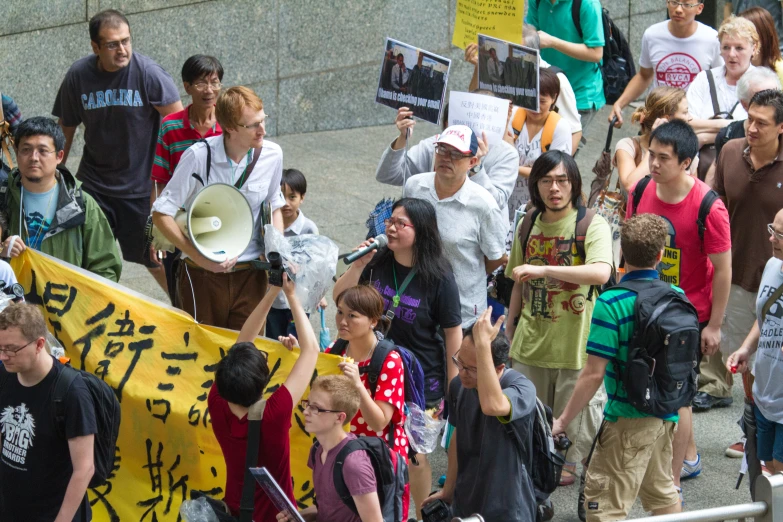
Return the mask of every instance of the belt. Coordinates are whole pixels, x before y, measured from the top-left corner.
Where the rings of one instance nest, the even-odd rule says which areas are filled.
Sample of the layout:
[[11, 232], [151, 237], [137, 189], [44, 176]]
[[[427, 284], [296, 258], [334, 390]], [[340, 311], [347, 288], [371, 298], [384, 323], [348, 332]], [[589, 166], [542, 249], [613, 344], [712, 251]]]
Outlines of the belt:
[[[253, 269], [252, 263], [248, 262], [237, 262], [231, 270], [225, 273], [229, 273]], [[199, 270], [208, 271], [201, 267], [189, 258], [185, 258], [184, 261], [188, 266]]]

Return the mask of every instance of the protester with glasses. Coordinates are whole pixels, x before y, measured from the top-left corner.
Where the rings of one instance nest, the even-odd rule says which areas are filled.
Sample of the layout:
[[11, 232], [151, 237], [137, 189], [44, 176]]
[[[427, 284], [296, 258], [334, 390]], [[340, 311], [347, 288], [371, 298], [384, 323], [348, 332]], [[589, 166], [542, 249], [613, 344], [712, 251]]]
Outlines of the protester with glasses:
[[408, 178], [402, 193], [406, 197], [419, 198], [430, 202], [435, 209], [441, 239], [446, 257], [450, 262], [459, 289], [462, 325], [467, 326], [487, 307], [486, 275], [505, 263], [505, 240], [509, 221], [488, 191], [468, 177], [468, 172], [480, 162], [477, 156], [479, 146], [477, 138], [469, 127], [454, 124], [438, 136], [435, 146], [434, 171]]
[[[405, 396], [405, 375], [402, 358], [394, 349], [384, 359], [374, 392], [365, 369], [369, 367], [376, 347], [388, 332], [391, 321], [384, 313], [384, 300], [375, 288], [368, 285], [357, 285], [344, 290], [335, 298], [336, 310], [335, 322], [338, 329], [338, 338], [328, 352], [342, 354], [346, 359], [338, 365], [344, 375], [349, 378], [361, 397], [359, 410], [350, 421], [350, 431], [358, 436], [377, 436], [388, 442], [392, 450], [407, 461], [409, 453], [408, 440], [404, 426], [406, 417]], [[408, 513], [410, 494], [407, 485], [403, 500], [403, 512]]]
[[[266, 398], [258, 453], [258, 466], [266, 468], [292, 503], [296, 504], [292, 483], [290, 465], [290, 439], [289, 434], [294, 406], [298, 405], [312, 378], [319, 352], [317, 339], [295, 290], [295, 283], [283, 274], [283, 289], [298, 326], [300, 354], [284, 381], [271, 395], [265, 392], [270, 379], [270, 370], [266, 353], [257, 348], [254, 342], [280, 289], [273, 286], [260, 301], [243, 326], [236, 342], [217, 365], [214, 384], [209, 392], [208, 401], [212, 429], [221, 448], [226, 466], [225, 502], [234, 516], [238, 516], [245, 473], [249, 408], [262, 398]], [[265, 494], [256, 494], [253, 520], [273, 521], [278, 511]], [[285, 346], [291, 350], [297, 341], [292, 337], [281, 339]]]
[[[249, 263], [264, 254], [261, 234], [263, 225], [262, 212], [266, 202], [271, 206], [271, 222], [282, 235], [284, 228], [281, 208], [286, 204], [281, 192], [283, 154], [280, 146], [265, 139], [268, 119], [262, 100], [249, 87], [237, 86], [221, 92], [216, 101], [215, 115], [224, 133], [194, 144], [183, 154], [171, 180], [153, 205], [153, 222], [164, 236], [181, 251], [184, 261], [180, 264], [176, 278], [178, 304], [201, 323], [234, 329], [239, 329], [257, 302], [267, 292], [267, 272], [253, 269]], [[183, 233], [173, 219], [181, 208], [186, 208], [203, 186], [197, 177], [205, 183], [225, 183], [236, 187], [246, 197], [254, 217], [253, 238], [244, 252], [237, 257], [218, 263], [206, 258]]]
[[[579, 375], [587, 360], [586, 345], [593, 308], [597, 294], [595, 287], [606, 283], [611, 275], [613, 260], [610, 228], [603, 218], [585, 210], [582, 203], [582, 179], [574, 159], [565, 152], [554, 150], [542, 154], [531, 167], [529, 186], [533, 207], [518, 225], [505, 274], [514, 281], [509, 307], [509, 320], [506, 326], [506, 333], [512, 341], [511, 354], [513, 368], [532, 380], [539, 399], [553, 410], [555, 417], [560, 416], [570, 398]], [[573, 485], [576, 464], [586, 457], [601, 418], [601, 409], [606, 396], [602, 387], [567, 427], [568, 438], [574, 443], [566, 454], [567, 462], [560, 485]], [[530, 232], [523, 238], [523, 227]], [[584, 212], [584, 219], [578, 220], [580, 212]]]
[[169, 74], [149, 57], [133, 52], [133, 42], [128, 21], [120, 11], [110, 9], [99, 12], [90, 19], [88, 26], [93, 54], [77, 60], [65, 75], [56, 97], [52, 113], [58, 117], [65, 136], [65, 142], [62, 165], [67, 163], [77, 126], [84, 125], [84, 147], [76, 176], [83, 184], [84, 190], [94, 198], [105, 214], [119, 243], [125, 260], [145, 265], [164, 291], [166, 287], [165, 270], [152, 261], [145, 246], [145, 225], [150, 214], [151, 174], [161, 117], [183, 110], [178, 90]]
[[[93, 519], [86, 491], [94, 472], [93, 447], [97, 429], [93, 400], [82, 378], [73, 381], [64, 399], [64, 429], [56, 424], [52, 390], [64, 366], [48, 352], [46, 338], [48, 334], [45, 320], [37, 305], [11, 304], [0, 313], [0, 428], [2, 451], [0, 458], [0, 517], [4, 520], [34, 520], [79, 521]], [[41, 484], [46, 486], [46, 494], [41, 494]]]
[[93, 198], [82, 189], [82, 184], [62, 165], [64, 138], [61, 128], [50, 118], [34, 117], [23, 121], [17, 129], [15, 139], [19, 167], [11, 172], [6, 188], [8, 192], [0, 199], [0, 210], [8, 226], [3, 231], [2, 257], [18, 257], [27, 247], [43, 252], [115, 282], [119, 281], [122, 263], [110, 226], [102, 210]]
[[[339, 454], [348, 443], [358, 437], [352, 433], [346, 433], [345, 428], [358, 411], [362, 398], [349, 378], [342, 376], [318, 376], [312, 384], [308, 400], [301, 401], [305, 430], [317, 439], [308, 459], [308, 465], [313, 471], [313, 487], [318, 503], [299, 512], [305, 522], [313, 522], [317, 520], [349, 522], [378, 522], [382, 520], [382, 516], [375, 472], [369, 456], [365, 451], [350, 452], [342, 464], [342, 476], [356, 508], [356, 513], [349, 508], [340, 497], [333, 480], [334, 467]], [[276, 518], [280, 522], [294, 522], [284, 513], [279, 513]]]
[[763, 272], [758, 294], [755, 302], [756, 316], [749, 333], [738, 350], [729, 356], [726, 362], [727, 371], [744, 373], [750, 371], [750, 356], [755, 353], [761, 364], [753, 366], [754, 378], [752, 388], [757, 431], [757, 456], [773, 474], [783, 472], [783, 391], [781, 376], [783, 372], [783, 298], [780, 291], [783, 286], [783, 209], [776, 214], [774, 222], [767, 225], [773, 256], [767, 262]]
[[[218, 95], [222, 87], [223, 67], [215, 57], [198, 54], [188, 58], [182, 68], [181, 75], [185, 92], [192, 97], [192, 103], [182, 111], [170, 114], [163, 118], [158, 136], [151, 176], [153, 184], [150, 200], [150, 206], [163, 191], [170, 180], [183, 153], [196, 141], [221, 134], [222, 130], [215, 116], [215, 106]], [[176, 306], [176, 281], [175, 277], [179, 254], [178, 250], [168, 256], [165, 251], [157, 252], [151, 248], [150, 257], [155, 264], [164, 267], [169, 296]]]
[[[397, 344], [411, 350], [422, 366], [425, 379], [424, 390], [428, 413], [436, 418], [442, 413], [442, 403], [448, 383], [457, 375], [457, 369], [446, 362], [457, 352], [462, 339], [459, 290], [441, 241], [436, 212], [431, 203], [420, 199], [404, 198], [393, 203], [391, 218], [385, 220], [388, 245], [377, 252], [372, 251], [353, 263], [336, 283], [333, 292], [335, 299], [345, 290], [359, 284], [370, 284], [383, 296], [383, 312], [391, 317], [391, 327], [386, 335]], [[426, 455], [417, 455], [416, 462], [409, 467], [413, 498], [419, 511], [423, 500], [432, 490], [431, 468]], [[371, 240], [358, 245], [357, 249], [370, 244]]]
[[536, 520], [536, 497], [532, 480], [532, 438], [536, 413], [536, 393], [532, 382], [516, 371], [506, 367], [509, 356], [509, 341], [500, 330], [504, 315], [493, 325], [491, 321], [491, 309], [487, 309], [465, 332], [460, 351], [451, 360], [459, 370], [458, 377], [451, 382], [448, 393], [449, 423], [453, 428], [448, 450], [449, 455], [446, 479], [443, 489], [426, 498], [425, 505], [436, 500], [442, 500], [451, 504], [452, 516], [465, 517], [478, 512], [488, 521], [517, 521], [532, 522]]

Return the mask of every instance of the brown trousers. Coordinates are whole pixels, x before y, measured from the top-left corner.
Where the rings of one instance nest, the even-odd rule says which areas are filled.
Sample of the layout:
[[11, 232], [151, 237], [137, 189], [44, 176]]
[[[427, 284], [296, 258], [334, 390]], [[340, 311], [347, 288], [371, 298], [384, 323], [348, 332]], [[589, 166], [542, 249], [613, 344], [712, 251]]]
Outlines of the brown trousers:
[[[249, 269], [226, 273], [215, 273], [181, 262], [177, 276], [177, 294], [181, 308], [195, 318], [198, 323], [236, 330], [240, 330], [246, 320], [267, 292], [268, 280], [266, 271]], [[195, 294], [195, 310], [192, 288]]]

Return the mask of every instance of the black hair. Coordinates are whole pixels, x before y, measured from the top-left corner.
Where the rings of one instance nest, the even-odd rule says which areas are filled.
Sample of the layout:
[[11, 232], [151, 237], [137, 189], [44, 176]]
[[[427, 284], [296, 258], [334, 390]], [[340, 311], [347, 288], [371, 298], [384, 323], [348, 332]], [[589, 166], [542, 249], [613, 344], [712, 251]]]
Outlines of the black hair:
[[307, 182], [303, 173], [297, 169], [290, 168], [283, 170], [281, 182], [281, 185], [286, 185], [293, 191], [297, 193], [301, 196], [305, 196], [307, 189]]
[[751, 99], [749, 106], [755, 105], [767, 107], [773, 107], [775, 112], [775, 124], [778, 125], [783, 123], [783, 92], [776, 89], [767, 89], [756, 93]]
[[[492, 360], [495, 367], [505, 364], [508, 360], [511, 346], [509, 339], [502, 330], [491, 343]], [[475, 342], [473, 338], [473, 329], [475, 325], [475, 322], [463, 330], [463, 338], [471, 338]]]
[[232, 346], [218, 364], [215, 373], [215, 382], [219, 395], [226, 401], [246, 407], [249, 407], [260, 399], [269, 380], [270, 373], [267, 362], [267, 355], [250, 342], [239, 342]]
[[118, 27], [123, 24], [127, 25], [129, 28], [129, 22], [122, 12], [112, 9], [107, 9], [96, 14], [89, 20], [89, 29], [90, 39], [97, 44], [100, 44], [100, 40], [99, 33], [104, 23], [108, 24], [111, 27]]
[[222, 82], [224, 71], [223, 67], [218, 59], [212, 56], [197, 54], [188, 58], [183, 65], [181, 72], [182, 81], [192, 84], [199, 79], [208, 77], [215, 73]]
[[43, 135], [51, 137], [53, 139], [56, 152], [60, 152], [64, 149], [65, 141], [65, 137], [61, 128], [55, 121], [50, 118], [41, 116], [32, 117], [22, 121], [17, 128], [14, 134], [14, 145], [18, 150], [22, 138]]
[[403, 57], [404, 60], [404, 55], [402, 53], [398, 53], [395, 58]]
[[663, 145], [672, 147], [673, 151], [678, 156], [678, 163], [682, 163], [687, 159], [693, 161], [699, 149], [699, 144], [697, 136], [691, 127], [687, 122], [677, 119], [673, 120], [663, 124], [656, 128], [650, 135], [650, 144], [654, 140]]
[[540, 194], [538, 186], [538, 181], [548, 174], [558, 166], [563, 165], [571, 185], [571, 202], [573, 207], [577, 207], [580, 204], [582, 195], [582, 179], [577, 164], [571, 155], [559, 150], [550, 150], [541, 155], [533, 164], [531, 170], [528, 183], [531, 201], [538, 211], [543, 212], [547, 209]]
[[[392, 211], [401, 207], [405, 210], [415, 231], [415, 238], [412, 248], [413, 266], [417, 267], [417, 277], [420, 277], [425, 285], [435, 285], [446, 274], [451, 271], [451, 266], [446, 256], [438, 227], [436, 210], [430, 202], [422, 199], [412, 198], [402, 198], [393, 204]], [[393, 252], [384, 246], [373, 258], [369, 265], [371, 267], [382, 266], [393, 256]]]

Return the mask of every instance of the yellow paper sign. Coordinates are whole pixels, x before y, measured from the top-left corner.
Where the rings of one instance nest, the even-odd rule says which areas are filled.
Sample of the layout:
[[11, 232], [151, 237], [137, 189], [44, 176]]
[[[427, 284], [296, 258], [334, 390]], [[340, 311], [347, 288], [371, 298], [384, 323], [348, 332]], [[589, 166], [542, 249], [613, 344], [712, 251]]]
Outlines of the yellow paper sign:
[[[28, 249], [11, 263], [19, 281], [26, 290], [26, 301], [42, 307], [50, 329], [61, 342], [74, 367], [94, 373], [112, 386], [121, 403], [122, 421], [117, 445], [114, 474], [105, 485], [88, 491], [95, 522], [177, 521], [181, 501], [190, 498], [190, 490], [200, 490], [221, 499], [225, 486], [225, 468], [220, 448], [212, 432], [207, 402], [216, 364], [237, 338], [237, 332], [198, 324], [187, 314], [44, 254]], [[313, 438], [305, 431], [302, 413], [297, 404], [294, 409], [290, 434], [291, 464], [295, 495], [301, 508], [311, 504], [313, 497], [311, 473], [305, 464]], [[267, 352], [272, 377], [266, 392], [268, 396], [283, 383], [298, 356], [298, 351], [289, 352], [280, 343], [258, 338], [255, 345]], [[338, 374], [340, 357], [320, 354], [316, 369], [318, 375]]]
[[460, 48], [465, 49], [469, 43], [477, 43], [477, 37], [479, 33], [508, 41], [521, 43], [523, 22], [525, 13], [525, 0], [457, 0], [456, 15], [452, 44]]

